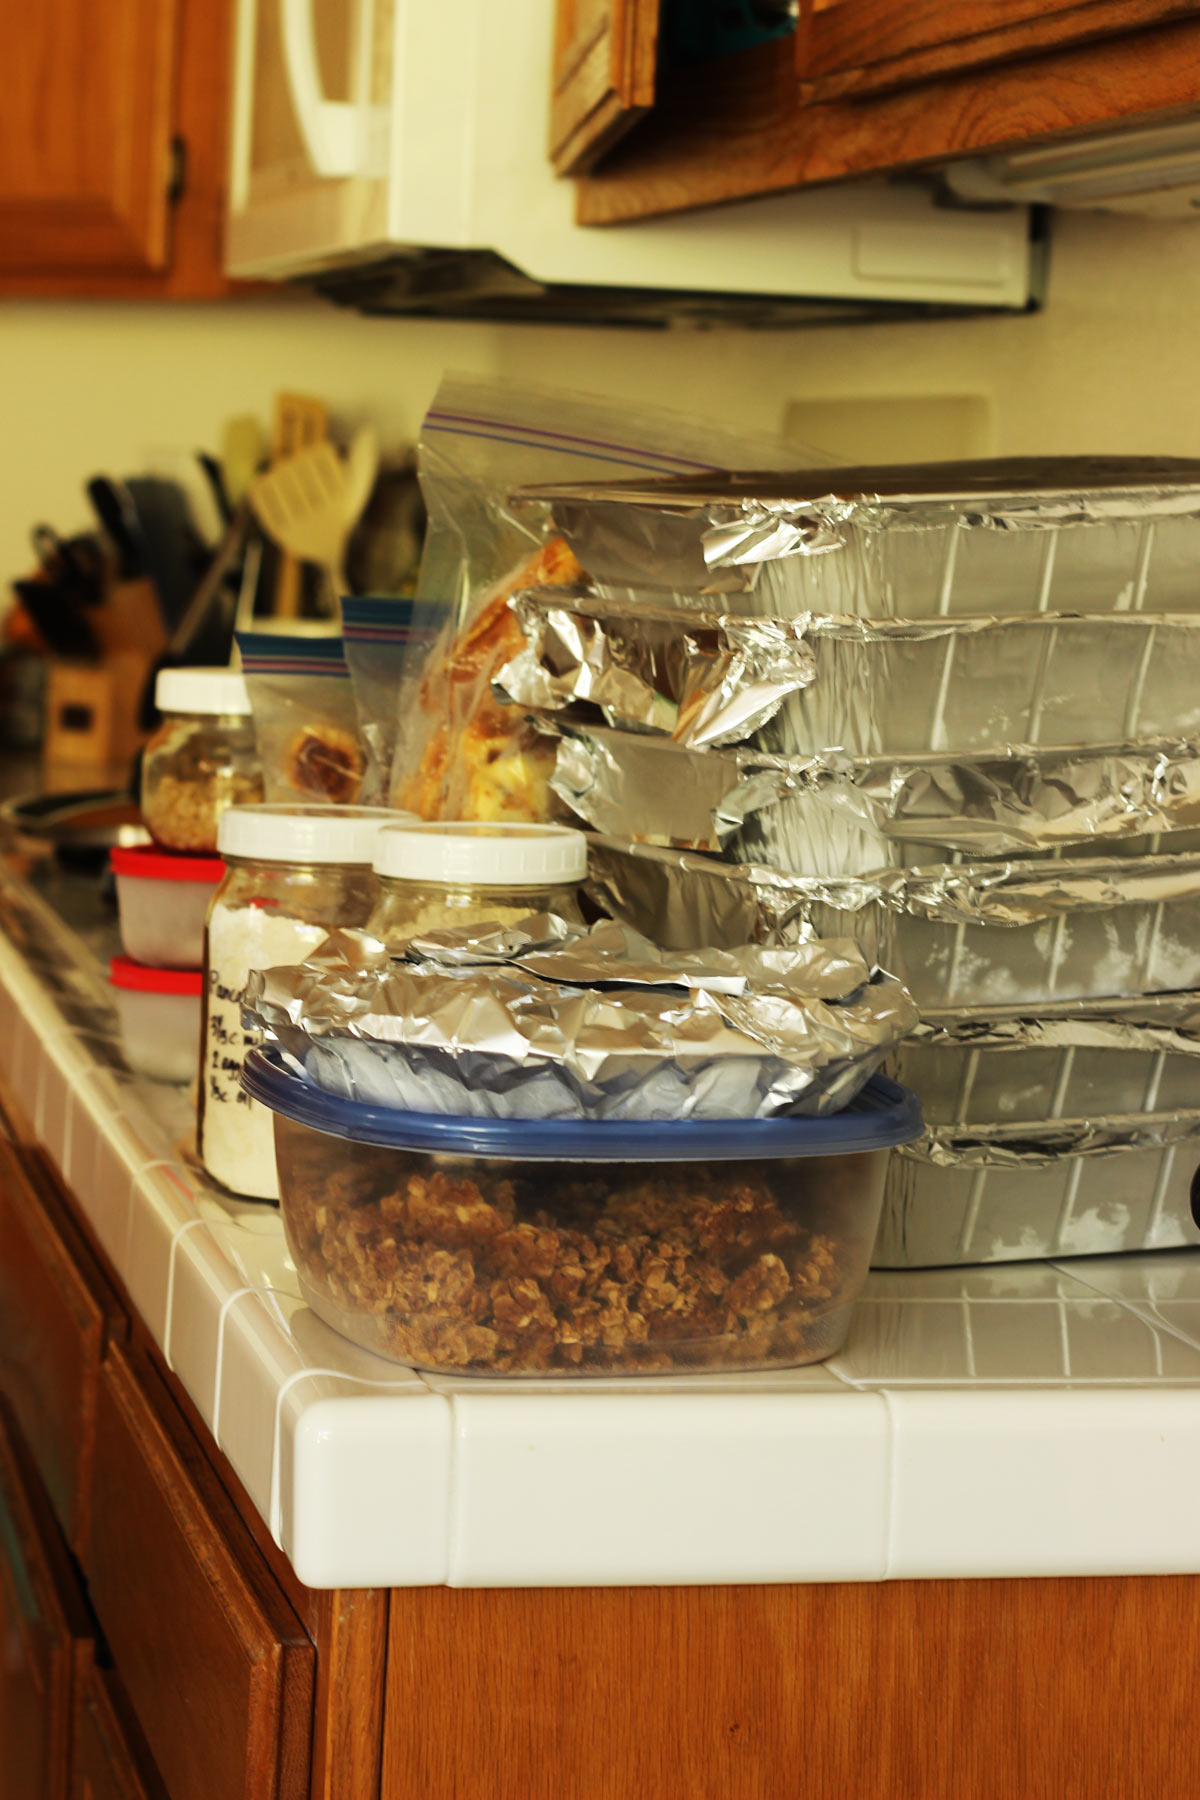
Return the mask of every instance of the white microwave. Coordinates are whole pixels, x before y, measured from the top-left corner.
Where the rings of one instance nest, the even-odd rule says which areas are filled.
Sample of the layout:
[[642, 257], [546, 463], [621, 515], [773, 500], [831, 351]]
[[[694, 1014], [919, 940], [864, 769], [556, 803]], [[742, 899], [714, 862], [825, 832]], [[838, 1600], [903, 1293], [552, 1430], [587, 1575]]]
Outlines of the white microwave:
[[237, 277], [313, 280], [328, 293], [368, 308], [477, 316], [647, 320], [731, 317], [766, 323], [914, 309], [1025, 309], [1034, 295], [1038, 263], [1027, 207], [961, 211], [941, 206], [924, 184], [873, 182], [774, 196], [698, 213], [599, 229], [575, 224], [573, 184], [555, 176], [546, 152], [555, 0], [238, 0], [227, 267]]

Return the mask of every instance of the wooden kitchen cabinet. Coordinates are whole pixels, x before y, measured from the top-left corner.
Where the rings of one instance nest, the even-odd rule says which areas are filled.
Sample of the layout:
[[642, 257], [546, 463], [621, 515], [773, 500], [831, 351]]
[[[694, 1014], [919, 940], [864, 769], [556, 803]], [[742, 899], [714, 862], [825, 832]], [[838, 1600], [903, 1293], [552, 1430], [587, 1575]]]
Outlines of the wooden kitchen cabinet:
[[0, 1401], [0, 1800], [67, 1800], [73, 1700], [92, 1660], [92, 1636], [80, 1593], [10, 1410]]
[[[857, 176], [920, 169], [980, 154], [1153, 123], [1200, 111], [1200, 0], [950, 0], [912, 0], [803, 0], [796, 32], [696, 66], [659, 71], [653, 105], [597, 167], [578, 180], [577, 217], [584, 224], [616, 223]], [[628, 0], [609, 0], [614, 13], [623, 11]]]
[[36, 4], [8, 7], [5, 19], [6, 65], [10, 71], [0, 136], [0, 295], [205, 298], [230, 290], [221, 268], [230, 96], [232, 0], [37, 0]]
[[119, 1710], [112, 1681], [93, 1663], [77, 1686], [72, 1743], [70, 1800], [167, 1800], [166, 1791], [150, 1765], [147, 1752], [135, 1748], [130, 1741], [135, 1729]]
[[[128, 1329], [107, 1328], [97, 1379], [93, 1458], [84, 1468], [89, 1529], [76, 1567], [9, 1406], [0, 1393], [0, 1800], [430, 1800], [780, 1800], [793, 1794], [919, 1796], [921, 1800], [1110, 1800], [1119, 1795], [1192, 1800], [1200, 1790], [1200, 1748], [1191, 1729], [1192, 1671], [1200, 1654], [1200, 1580], [1194, 1577], [880, 1582], [577, 1589], [312, 1590], [302, 1587], [109, 1270], [103, 1270]], [[27, 1241], [62, 1246], [91, 1292], [99, 1256], [66, 1190], [46, 1192], [27, 1132], [22, 1130], [21, 1220]], [[72, 1389], [77, 1360], [56, 1359]]]

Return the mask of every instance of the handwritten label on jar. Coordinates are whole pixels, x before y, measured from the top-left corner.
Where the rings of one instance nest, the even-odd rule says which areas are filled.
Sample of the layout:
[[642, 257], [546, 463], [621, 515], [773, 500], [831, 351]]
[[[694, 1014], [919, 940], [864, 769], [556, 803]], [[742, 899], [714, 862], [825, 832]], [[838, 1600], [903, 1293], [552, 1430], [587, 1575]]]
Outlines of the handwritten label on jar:
[[258, 1039], [258, 1034], [242, 1029], [242, 998], [252, 969], [298, 964], [327, 936], [327, 930], [255, 905], [227, 906], [215, 905], [207, 929], [199, 1150], [208, 1173], [233, 1191], [253, 1198], [278, 1199], [279, 1191], [275, 1162], [273, 1113], [243, 1091], [239, 1077], [245, 1053]]

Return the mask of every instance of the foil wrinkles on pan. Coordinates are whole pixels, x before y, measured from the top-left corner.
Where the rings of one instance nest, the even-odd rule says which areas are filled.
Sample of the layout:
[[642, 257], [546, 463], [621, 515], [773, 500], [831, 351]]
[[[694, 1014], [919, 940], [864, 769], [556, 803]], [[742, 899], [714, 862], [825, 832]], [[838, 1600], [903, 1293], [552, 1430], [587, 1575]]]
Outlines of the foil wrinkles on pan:
[[[892, 911], [953, 924], [1021, 927], [1072, 913], [1109, 910], [1122, 905], [1167, 903], [1200, 896], [1200, 853], [1070, 862], [999, 862], [882, 870], [867, 878], [815, 878], [749, 865], [724, 864], [713, 858], [632, 842], [593, 837], [590, 841], [592, 886], [602, 899], [607, 886], [622, 887], [639, 901], [639, 916], [648, 920], [682, 906], [687, 917], [703, 916], [704, 903], [695, 878], [740, 889], [748, 918], [753, 916], [758, 928], [747, 933], [748, 939], [763, 941], [820, 904], [851, 913], [879, 904]], [[678, 941], [654, 926], [656, 941]], [[717, 914], [726, 912], [717, 898]]]
[[1160, 1114], [1108, 1115], [1099, 1119], [1068, 1119], [994, 1125], [930, 1127], [915, 1143], [899, 1147], [898, 1154], [941, 1167], [1007, 1167], [1045, 1165], [1066, 1156], [1086, 1156], [1144, 1150], [1200, 1138], [1200, 1109]]
[[[924, 844], [980, 857], [1008, 856], [1173, 830], [1200, 826], [1200, 743], [1129, 743], [1093, 750], [1043, 750], [1017, 745], [1006, 757], [934, 756], [918, 758], [780, 757], [751, 751], [695, 752], [652, 737], [562, 719], [540, 720], [541, 728], [560, 737], [552, 788], [583, 820], [607, 835], [701, 850], [721, 851], [752, 817], [782, 806], [802, 808], [807, 830], [818, 833], [820, 816], [840, 815], [847, 825], [896, 844]], [[879, 844], [877, 861], [887, 857], [886, 842]]]
[[650, 482], [541, 484], [510, 495], [513, 508], [550, 506], [554, 520], [585, 568], [629, 568], [644, 585], [673, 587], [684, 572], [705, 580], [711, 590], [750, 589], [763, 563], [840, 551], [856, 534], [952, 527], [1004, 531], [1059, 530], [1108, 522], [1136, 522], [1200, 516], [1200, 464], [1174, 459], [1021, 459], [962, 465], [915, 465], [903, 470], [860, 468]]
[[278, 1040], [326, 1090], [377, 1104], [458, 1115], [560, 1118], [765, 1118], [783, 1113], [824, 1114], [847, 1106], [888, 1052], [917, 1023], [916, 1007], [898, 981], [868, 966], [853, 941], [827, 941], [768, 951], [748, 945], [731, 951], [664, 952], [627, 927], [606, 921], [583, 934], [543, 915], [504, 930], [479, 926], [425, 936], [408, 947], [410, 960], [393, 960], [380, 942], [361, 933], [335, 933], [305, 964], [252, 974], [247, 990], [246, 1020]]

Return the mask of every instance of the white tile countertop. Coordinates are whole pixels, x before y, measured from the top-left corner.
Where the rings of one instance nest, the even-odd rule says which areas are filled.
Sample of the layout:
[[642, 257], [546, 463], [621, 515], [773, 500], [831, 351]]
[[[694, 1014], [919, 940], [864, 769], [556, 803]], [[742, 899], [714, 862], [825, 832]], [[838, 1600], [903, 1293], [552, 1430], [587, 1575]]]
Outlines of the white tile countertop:
[[0, 1068], [173, 1368], [304, 1583], [321, 1586], [666, 1584], [1200, 1571], [1200, 1251], [871, 1276], [844, 1353], [823, 1366], [777, 1373], [559, 1381], [418, 1376], [355, 1348], [325, 1327], [301, 1300], [276, 1209], [234, 1200], [207, 1182], [190, 1158], [191, 1108], [185, 1093], [128, 1074], [95, 963], [37, 895], [10, 881], [0, 896]]

